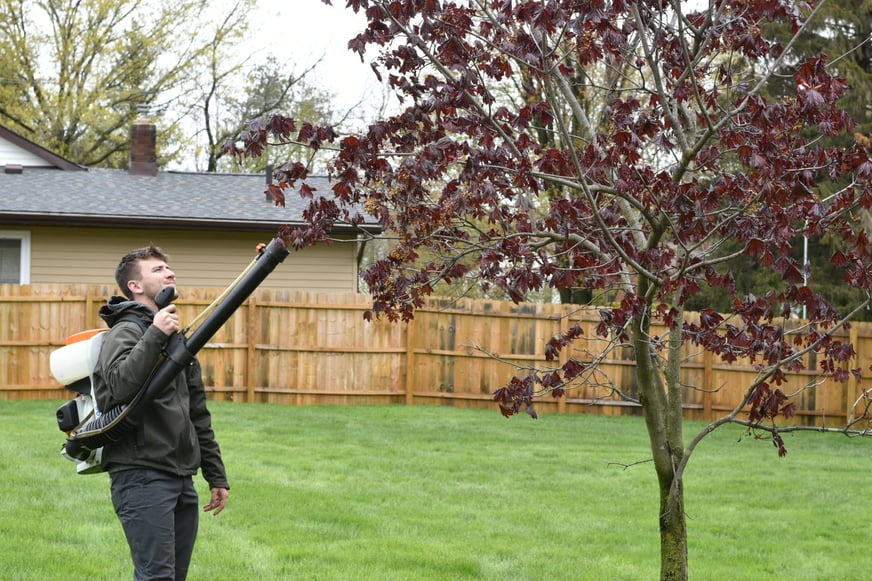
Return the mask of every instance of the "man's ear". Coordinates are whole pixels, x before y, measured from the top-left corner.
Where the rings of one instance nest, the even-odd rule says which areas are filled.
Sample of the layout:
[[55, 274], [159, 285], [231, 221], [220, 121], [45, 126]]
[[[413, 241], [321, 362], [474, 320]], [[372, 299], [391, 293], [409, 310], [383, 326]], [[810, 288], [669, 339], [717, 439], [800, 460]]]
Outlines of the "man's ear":
[[131, 294], [135, 295], [142, 292], [142, 286], [139, 281], [133, 280], [128, 280], [127, 287]]

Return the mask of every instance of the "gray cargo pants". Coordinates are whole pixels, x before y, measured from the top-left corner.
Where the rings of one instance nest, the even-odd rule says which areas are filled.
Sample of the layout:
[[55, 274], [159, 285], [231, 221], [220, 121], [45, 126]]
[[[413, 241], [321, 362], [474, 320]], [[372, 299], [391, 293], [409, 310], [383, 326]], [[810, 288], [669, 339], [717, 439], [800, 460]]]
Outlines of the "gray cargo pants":
[[191, 476], [181, 477], [153, 469], [135, 468], [115, 471], [110, 474], [113, 506], [125, 532], [134, 566], [134, 581], [185, 581], [198, 529], [199, 501]]

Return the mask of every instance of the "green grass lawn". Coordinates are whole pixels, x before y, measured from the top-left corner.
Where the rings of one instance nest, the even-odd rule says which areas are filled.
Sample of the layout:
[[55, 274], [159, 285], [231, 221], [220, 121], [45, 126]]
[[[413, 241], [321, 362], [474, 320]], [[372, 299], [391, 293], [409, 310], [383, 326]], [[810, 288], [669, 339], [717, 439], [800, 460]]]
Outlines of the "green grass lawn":
[[[524, 416], [505, 420], [498, 412], [437, 407], [298, 407], [212, 403], [211, 410], [232, 485], [229, 507], [218, 517], [203, 515], [190, 580], [563, 580], [647, 580], [659, 577], [657, 494], [652, 465], [644, 463], [626, 469], [613, 463], [631, 464], [649, 457], [642, 419], [544, 415], [536, 422]], [[692, 580], [864, 580], [872, 576], [872, 440], [806, 433], [787, 436], [788, 456], [780, 460], [771, 444], [744, 438], [738, 426], [715, 431], [698, 449], [685, 477]], [[14, 580], [129, 579], [132, 575], [125, 541], [111, 507], [106, 475], [81, 476], [57, 453], [63, 440], [53, 415], [60, 402], [0, 402], [0, 578]], [[205, 484], [197, 477], [204, 504], [207, 496]], [[687, 437], [702, 426], [693, 423], [686, 428]]]

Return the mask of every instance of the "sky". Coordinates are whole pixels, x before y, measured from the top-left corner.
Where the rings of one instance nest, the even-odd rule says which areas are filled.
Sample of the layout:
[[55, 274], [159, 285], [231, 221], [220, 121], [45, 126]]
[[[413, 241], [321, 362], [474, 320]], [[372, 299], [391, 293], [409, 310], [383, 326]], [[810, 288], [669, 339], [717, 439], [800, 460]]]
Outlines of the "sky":
[[368, 64], [361, 62], [359, 57], [347, 49], [348, 40], [364, 29], [365, 18], [345, 7], [346, 0], [333, 0], [333, 6], [326, 5], [320, 0], [258, 0], [258, 10], [250, 16], [252, 37], [251, 50], [263, 50], [280, 57], [288, 57], [295, 65], [295, 71], [300, 72], [323, 56], [323, 60], [309, 78], [316, 86], [325, 88], [335, 95], [338, 110], [343, 111], [353, 106], [366, 96], [378, 103], [380, 99], [381, 89]]

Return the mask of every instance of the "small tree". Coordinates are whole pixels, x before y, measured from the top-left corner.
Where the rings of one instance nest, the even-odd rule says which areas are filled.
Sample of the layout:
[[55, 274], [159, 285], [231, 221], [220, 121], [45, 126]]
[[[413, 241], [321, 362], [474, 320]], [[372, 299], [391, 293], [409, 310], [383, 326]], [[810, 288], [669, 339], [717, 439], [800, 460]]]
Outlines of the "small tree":
[[[858, 217], [872, 207], [872, 165], [863, 139], [841, 146], [833, 137], [851, 135], [855, 123], [835, 103], [849, 88], [829, 72], [827, 55], [816, 55], [793, 68], [790, 95], [771, 101], [762, 94], [772, 72], [782, 66], [783, 46], [764, 36], [767, 22], [789, 22], [796, 37], [815, 14], [815, 1], [799, 6], [780, 0], [715, 0], [695, 10], [678, 1], [618, 0], [390, 0], [348, 0], [348, 7], [365, 11], [369, 27], [349, 43], [352, 49], [380, 48], [374, 67], [407, 106], [397, 114], [371, 125], [365, 134], [338, 138], [333, 131], [279, 116], [251, 126], [236, 153], [260, 154], [268, 140], [287, 140], [318, 148], [338, 141], [339, 150], [332, 163], [333, 196], [321, 196], [305, 185], [305, 165], [285, 164], [272, 191], [280, 203], [286, 186], [303, 180], [302, 194], [312, 197], [307, 227], [285, 232], [296, 248], [325, 240], [334, 221], [359, 222], [361, 206], [398, 236], [390, 253], [362, 274], [375, 301], [369, 315], [408, 320], [437, 282], [474, 278], [486, 287], [499, 287], [516, 302], [545, 287], [613, 293], [616, 302], [600, 309], [599, 335], [633, 349], [640, 408], [646, 422], [660, 494], [661, 579], [687, 579], [687, 536], [682, 479], [692, 452], [706, 434], [730, 422], [770, 436], [780, 456], [786, 453], [781, 434], [804, 426], [782, 425], [795, 409], [783, 387], [788, 373], [804, 370], [804, 355], [816, 354], [819, 376], [842, 380], [862, 374], [850, 366], [854, 347], [833, 337], [869, 302], [872, 279], [869, 238]], [[689, 344], [727, 361], [750, 360], [759, 371], [734, 409], [685, 442], [683, 427], [682, 347]], [[569, 357], [566, 365], [513, 378], [494, 395], [506, 417], [524, 410], [535, 417], [534, 398], [547, 394], [559, 396], [591, 377], [597, 363]], [[842, 313], [807, 284], [816, 273], [790, 253], [796, 240], [838, 237], [840, 244], [830, 261], [851, 288], [862, 289], [865, 300]], [[777, 285], [760, 296], [737, 292], [733, 267], [744, 256], [772, 272]], [[730, 295], [728, 314], [703, 307], [696, 319], [684, 318], [685, 303], [708, 287]], [[868, 387], [843, 433], [870, 435]], [[545, 351], [552, 360], [581, 336], [576, 326], [549, 340]], [[804, 308], [808, 320], [789, 328], [784, 321]], [[655, 322], [669, 329], [660, 337], [651, 332]], [[802, 389], [814, 389], [817, 377]]]

